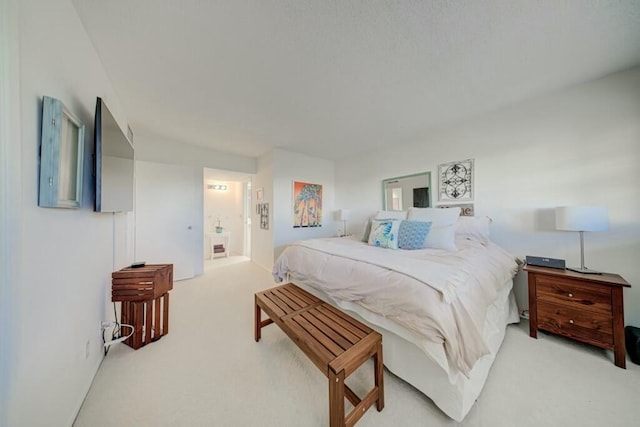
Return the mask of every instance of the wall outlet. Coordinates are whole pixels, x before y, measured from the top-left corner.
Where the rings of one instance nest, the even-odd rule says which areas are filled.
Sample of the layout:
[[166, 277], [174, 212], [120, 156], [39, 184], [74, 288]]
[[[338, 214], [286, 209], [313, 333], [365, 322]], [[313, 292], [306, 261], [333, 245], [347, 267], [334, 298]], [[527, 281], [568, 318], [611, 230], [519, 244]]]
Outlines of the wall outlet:
[[85, 359], [88, 359], [90, 355], [90, 351], [91, 341], [89, 340], [87, 340], [85, 344]]
[[108, 328], [116, 326], [116, 322], [112, 321], [101, 321], [100, 328], [101, 326], [101, 331]]

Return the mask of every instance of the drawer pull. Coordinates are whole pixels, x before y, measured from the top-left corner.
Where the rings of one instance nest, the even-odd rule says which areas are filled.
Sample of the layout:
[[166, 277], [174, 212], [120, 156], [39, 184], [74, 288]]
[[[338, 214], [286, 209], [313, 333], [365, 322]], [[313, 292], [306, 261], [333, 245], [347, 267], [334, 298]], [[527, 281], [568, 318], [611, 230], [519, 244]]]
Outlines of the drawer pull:
[[571, 293], [568, 294], [569, 297], [573, 297], [573, 294]]
[[574, 324], [574, 320], [570, 319], [569, 322], [570, 324]]

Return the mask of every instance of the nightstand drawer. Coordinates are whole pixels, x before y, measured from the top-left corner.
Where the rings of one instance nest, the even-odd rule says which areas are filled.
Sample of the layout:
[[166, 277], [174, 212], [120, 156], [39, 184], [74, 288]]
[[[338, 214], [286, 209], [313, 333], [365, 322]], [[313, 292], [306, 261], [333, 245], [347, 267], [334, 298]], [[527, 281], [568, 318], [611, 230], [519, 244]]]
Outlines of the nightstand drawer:
[[537, 307], [537, 316], [538, 328], [580, 340], [589, 343], [600, 345], [605, 344], [606, 347], [613, 348], [613, 319], [611, 315], [597, 313], [571, 308], [566, 304], [560, 305], [539, 300]]
[[600, 286], [596, 284], [580, 284], [573, 280], [566, 280], [561, 278], [542, 275], [536, 275], [536, 288], [537, 298], [541, 301], [551, 302], [564, 305], [571, 308], [596, 310], [606, 314], [610, 314], [612, 310], [611, 288]]

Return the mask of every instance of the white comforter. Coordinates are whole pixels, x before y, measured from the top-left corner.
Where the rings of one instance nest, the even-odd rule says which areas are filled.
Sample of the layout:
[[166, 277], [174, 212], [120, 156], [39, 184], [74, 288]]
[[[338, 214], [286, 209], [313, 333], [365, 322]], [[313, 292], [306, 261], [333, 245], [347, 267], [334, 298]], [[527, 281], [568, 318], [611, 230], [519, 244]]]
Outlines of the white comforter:
[[314, 285], [334, 299], [352, 302], [397, 323], [430, 341], [443, 343], [449, 366], [467, 375], [477, 360], [489, 351], [482, 338], [486, 309], [495, 299], [500, 288], [516, 274], [518, 268], [514, 258], [492, 242], [485, 246], [475, 241], [460, 239], [455, 242], [459, 250], [453, 252], [432, 249], [414, 250], [393, 250], [374, 247], [354, 239], [328, 238], [295, 242], [287, 247], [274, 263], [273, 274], [277, 281], [283, 281], [288, 275]]

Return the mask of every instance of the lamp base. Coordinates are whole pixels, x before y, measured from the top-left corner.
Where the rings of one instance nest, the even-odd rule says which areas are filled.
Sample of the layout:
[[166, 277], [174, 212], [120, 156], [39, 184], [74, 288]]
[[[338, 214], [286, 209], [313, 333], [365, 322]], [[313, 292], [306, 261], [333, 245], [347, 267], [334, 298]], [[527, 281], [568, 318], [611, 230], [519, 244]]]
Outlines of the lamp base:
[[586, 268], [565, 268], [568, 270], [584, 274], [594, 274], [599, 275], [603, 274], [602, 272]]

